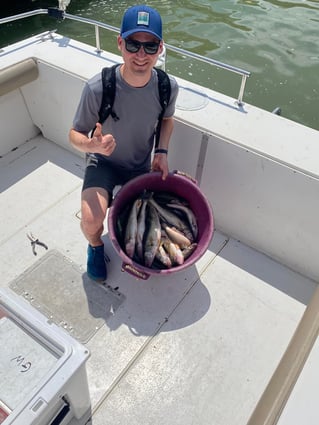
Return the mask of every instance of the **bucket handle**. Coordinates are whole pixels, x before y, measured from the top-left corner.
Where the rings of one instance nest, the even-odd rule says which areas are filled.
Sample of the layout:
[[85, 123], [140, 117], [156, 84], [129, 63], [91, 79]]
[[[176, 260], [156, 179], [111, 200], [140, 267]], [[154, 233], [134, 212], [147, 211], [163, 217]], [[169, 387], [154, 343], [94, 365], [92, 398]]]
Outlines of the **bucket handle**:
[[189, 174], [185, 172], [178, 170], [173, 170], [173, 174], [176, 174], [187, 178], [193, 182], [193, 183], [197, 185], [198, 184], [196, 179], [195, 179]]
[[133, 265], [126, 263], [123, 262], [122, 265], [122, 269], [123, 273], [125, 271], [130, 274], [140, 279], [147, 280], [150, 276], [150, 274], [140, 270]]

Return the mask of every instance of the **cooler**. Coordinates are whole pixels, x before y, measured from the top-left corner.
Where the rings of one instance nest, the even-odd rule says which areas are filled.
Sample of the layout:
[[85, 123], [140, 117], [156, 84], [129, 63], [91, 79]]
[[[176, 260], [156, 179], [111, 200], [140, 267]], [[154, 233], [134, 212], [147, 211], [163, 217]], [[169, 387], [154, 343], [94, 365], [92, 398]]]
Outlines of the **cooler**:
[[87, 349], [63, 330], [54, 324], [22, 298], [8, 289], [0, 289], [0, 425], [64, 425], [70, 423], [85, 424], [90, 417], [90, 401], [85, 364], [90, 354]]

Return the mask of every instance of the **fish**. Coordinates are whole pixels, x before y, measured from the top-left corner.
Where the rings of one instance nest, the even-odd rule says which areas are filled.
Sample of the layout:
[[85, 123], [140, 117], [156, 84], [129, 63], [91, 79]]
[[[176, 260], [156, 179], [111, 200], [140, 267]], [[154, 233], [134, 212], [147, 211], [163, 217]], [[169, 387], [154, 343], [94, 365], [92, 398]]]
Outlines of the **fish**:
[[161, 205], [165, 205], [168, 203], [172, 202], [174, 203], [187, 204], [187, 201], [179, 197], [175, 194], [170, 192], [161, 191], [159, 192], [154, 192], [153, 195], [154, 199]]
[[161, 218], [163, 222], [164, 221], [171, 226], [174, 227], [179, 230], [182, 231], [187, 238], [191, 240], [191, 242], [194, 242], [194, 239], [193, 234], [187, 223], [171, 211], [167, 210], [167, 209], [162, 207], [151, 197], [148, 202], [155, 207]]
[[182, 250], [182, 254], [184, 258], [184, 260], [188, 259], [193, 253], [196, 249], [198, 245], [197, 243], [193, 243], [187, 247], [183, 249]]
[[165, 250], [162, 240], [156, 252], [155, 256], [162, 264], [168, 268], [170, 268], [172, 267], [172, 263], [171, 259], [168, 254]]
[[165, 231], [170, 240], [176, 244], [182, 249], [188, 247], [192, 242], [181, 232], [177, 229], [173, 227], [168, 226], [166, 223], [162, 223], [162, 227]]
[[169, 237], [162, 234], [162, 244], [170, 259], [173, 264], [182, 265], [184, 262], [184, 258], [181, 250], [178, 245], [171, 241]]
[[198, 227], [197, 220], [192, 210], [188, 207], [179, 203], [174, 202], [170, 202], [166, 205], [170, 208], [174, 208], [183, 212], [185, 215], [192, 231], [194, 239], [196, 240], [198, 236]]
[[116, 232], [118, 240], [123, 248], [124, 239], [126, 226], [128, 219], [132, 206], [132, 204], [127, 204], [119, 214], [118, 214], [116, 222]]
[[134, 202], [131, 209], [128, 219], [127, 226], [126, 224], [124, 240], [125, 251], [130, 258], [133, 258], [135, 251], [136, 240], [137, 232], [137, 217], [139, 209], [141, 205], [142, 201], [139, 197]]
[[161, 228], [159, 216], [156, 210], [153, 205], [148, 205], [147, 223], [147, 227], [145, 232], [144, 255], [144, 262], [146, 267], [151, 267], [153, 262], [161, 240]]
[[145, 222], [146, 218], [146, 214], [147, 200], [143, 198], [142, 203], [137, 220], [137, 225], [136, 246], [136, 251], [139, 258], [142, 262], [144, 261], [143, 254], [143, 241], [145, 230], [146, 224]]

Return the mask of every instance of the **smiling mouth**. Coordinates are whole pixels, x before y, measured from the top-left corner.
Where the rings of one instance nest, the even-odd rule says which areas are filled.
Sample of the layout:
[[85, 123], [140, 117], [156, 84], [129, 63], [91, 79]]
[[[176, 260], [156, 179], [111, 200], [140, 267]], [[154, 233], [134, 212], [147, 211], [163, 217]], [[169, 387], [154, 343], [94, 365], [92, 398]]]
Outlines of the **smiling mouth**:
[[140, 63], [136, 62], [134, 62], [135, 65], [139, 67], [143, 67], [147, 65], [147, 62]]
[[148, 63], [148, 61], [144, 58], [140, 58], [142, 59], [138, 59], [136, 60], [135, 58], [134, 63], [135, 63], [139, 65], [143, 65]]

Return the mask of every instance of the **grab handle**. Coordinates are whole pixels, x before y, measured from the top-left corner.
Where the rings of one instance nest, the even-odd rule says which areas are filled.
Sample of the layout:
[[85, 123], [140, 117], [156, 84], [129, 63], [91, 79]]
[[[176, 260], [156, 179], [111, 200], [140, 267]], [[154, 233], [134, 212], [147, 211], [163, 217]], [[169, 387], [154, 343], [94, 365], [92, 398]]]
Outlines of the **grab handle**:
[[185, 177], [192, 181], [193, 183], [197, 185], [198, 184], [196, 179], [195, 179], [189, 174], [185, 172], [179, 170], [175, 170], [174, 169], [173, 174], [181, 175], [179, 176]]
[[123, 273], [124, 271], [140, 279], [147, 280], [150, 276], [150, 274], [140, 270], [133, 265], [132, 264], [124, 263], [123, 261], [122, 265], [122, 269]]

